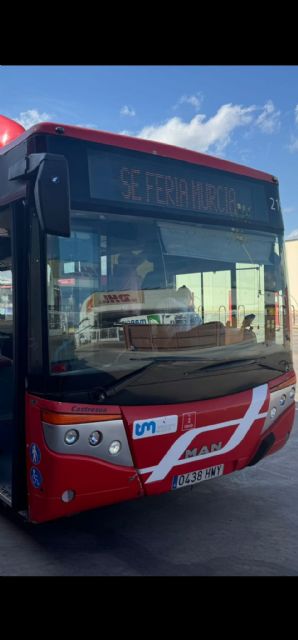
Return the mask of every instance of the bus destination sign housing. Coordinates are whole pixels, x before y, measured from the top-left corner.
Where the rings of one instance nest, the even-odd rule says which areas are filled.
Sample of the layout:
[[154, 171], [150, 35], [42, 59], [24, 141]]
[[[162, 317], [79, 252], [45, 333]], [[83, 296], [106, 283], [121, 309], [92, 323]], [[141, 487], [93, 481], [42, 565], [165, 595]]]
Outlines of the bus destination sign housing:
[[132, 205], [144, 209], [149, 208], [196, 213], [248, 222], [269, 223], [270, 206], [279, 209], [279, 200], [276, 196], [276, 185], [239, 175], [233, 175], [225, 171], [165, 158], [150, 156], [138, 153], [133, 157], [129, 152], [89, 151], [88, 156], [90, 196], [93, 199]]

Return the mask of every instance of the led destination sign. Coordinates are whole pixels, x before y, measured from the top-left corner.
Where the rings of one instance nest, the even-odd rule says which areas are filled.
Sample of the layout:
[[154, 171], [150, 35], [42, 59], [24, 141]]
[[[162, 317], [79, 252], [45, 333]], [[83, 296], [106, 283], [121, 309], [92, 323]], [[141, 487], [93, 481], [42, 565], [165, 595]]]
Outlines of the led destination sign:
[[275, 196], [276, 185], [266, 185], [262, 182], [239, 176], [235, 176], [227, 172], [153, 156], [148, 158], [144, 153], [134, 157], [128, 154], [103, 151], [99, 152], [90, 151], [88, 156], [90, 197], [102, 201], [135, 205], [141, 208], [152, 207], [173, 210], [181, 210], [240, 219], [244, 221], [258, 221], [267, 222], [271, 203], [278, 209], [280, 203], [273, 197], [268, 197], [268, 187], [271, 194]]

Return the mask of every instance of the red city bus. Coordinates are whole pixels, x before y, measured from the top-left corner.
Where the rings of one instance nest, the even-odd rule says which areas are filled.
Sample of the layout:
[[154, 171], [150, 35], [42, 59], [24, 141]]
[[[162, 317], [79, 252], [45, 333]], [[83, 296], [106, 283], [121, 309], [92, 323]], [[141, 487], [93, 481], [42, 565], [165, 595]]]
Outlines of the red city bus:
[[227, 161], [164, 144], [82, 128], [49, 123], [38, 124], [27, 131], [4, 117], [0, 121], [0, 271], [11, 287], [11, 311], [0, 316], [0, 499], [16, 512], [37, 523], [124, 500], [175, 490], [240, 470], [277, 451], [287, 442], [294, 420], [296, 383], [292, 360], [282, 218], [277, 179], [268, 174]]

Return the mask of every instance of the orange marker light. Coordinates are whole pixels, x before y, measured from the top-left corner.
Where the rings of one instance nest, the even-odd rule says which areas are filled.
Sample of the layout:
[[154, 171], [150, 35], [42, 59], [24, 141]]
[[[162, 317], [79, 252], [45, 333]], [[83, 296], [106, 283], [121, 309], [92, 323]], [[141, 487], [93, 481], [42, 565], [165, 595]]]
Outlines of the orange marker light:
[[121, 418], [120, 414], [112, 414], [108, 415], [96, 414], [91, 415], [89, 414], [66, 414], [58, 413], [47, 411], [42, 411], [42, 421], [51, 424], [62, 425], [73, 424], [90, 423], [102, 421], [116, 420]]

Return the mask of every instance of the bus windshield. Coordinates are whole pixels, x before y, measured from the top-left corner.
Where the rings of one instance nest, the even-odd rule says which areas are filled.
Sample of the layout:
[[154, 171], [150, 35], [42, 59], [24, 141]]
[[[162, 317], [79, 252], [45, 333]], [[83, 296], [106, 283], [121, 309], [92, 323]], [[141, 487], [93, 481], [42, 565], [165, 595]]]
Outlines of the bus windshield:
[[188, 359], [227, 362], [236, 358], [248, 358], [262, 356], [263, 361], [289, 348], [287, 309], [283, 240], [275, 234], [225, 226], [212, 226], [137, 216], [83, 212], [73, 213], [71, 238], [48, 237], [47, 264], [48, 298], [48, 319], [50, 372], [54, 375], [101, 370], [117, 381], [153, 358], [176, 361]]

